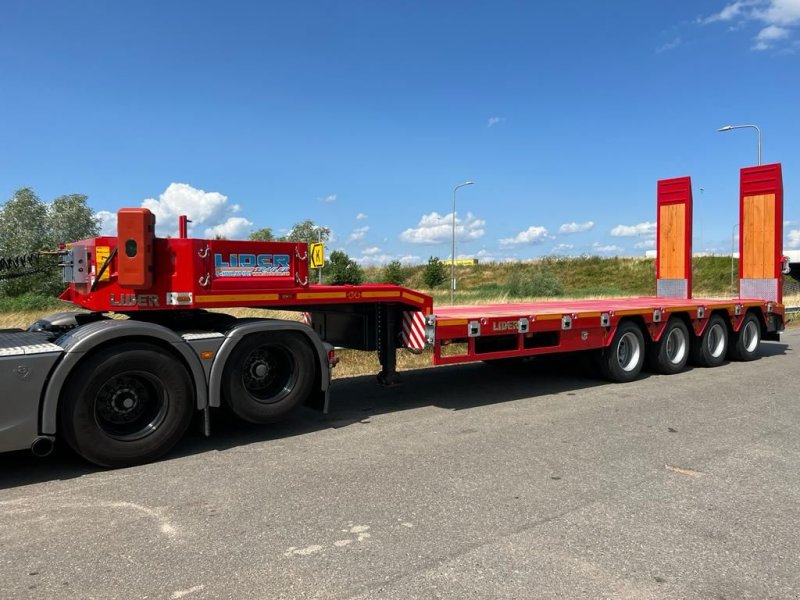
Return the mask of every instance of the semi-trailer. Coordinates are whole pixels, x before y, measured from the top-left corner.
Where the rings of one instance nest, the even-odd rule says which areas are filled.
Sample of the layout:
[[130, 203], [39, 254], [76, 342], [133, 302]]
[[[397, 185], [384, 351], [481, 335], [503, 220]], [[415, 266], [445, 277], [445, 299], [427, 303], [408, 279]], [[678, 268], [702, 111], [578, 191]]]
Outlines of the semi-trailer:
[[[211, 409], [225, 405], [241, 419], [256, 423], [275, 423], [305, 404], [327, 412], [336, 347], [377, 352], [381, 366], [378, 382], [389, 385], [397, 382], [396, 353], [401, 347], [417, 352], [430, 347], [433, 365], [516, 360], [547, 354], [587, 351], [595, 354], [604, 377], [615, 383], [635, 380], [645, 365], [659, 374], [679, 374], [689, 361], [706, 368], [756, 358], [761, 340], [778, 340], [785, 323], [781, 284], [783, 188], [780, 163], [740, 170], [740, 243], [739, 296], [732, 298], [693, 298], [691, 268], [692, 194], [690, 177], [660, 180], [657, 187], [656, 295], [649, 297], [436, 307], [428, 294], [396, 285], [331, 286], [310, 284], [309, 249], [305, 243], [189, 239], [186, 218], [180, 217], [177, 237], [156, 237], [154, 216], [147, 208], [123, 208], [117, 214], [117, 234], [73, 242], [61, 250], [60, 264], [67, 290], [59, 297], [81, 309], [40, 318], [26, 330], [0, 330], [0, 452], [27, 449], [41, 456], [49, 454], [58, 438], [87, 460], [105, 467], [129, 466], [155, 460], [171, 449], [185, 432], [196, 413], [202, 413], [205, 434], [210, 434]], [[306, 322], [277, 319], [238, 318], [208, 309], [247, 307], [301, 311]]]

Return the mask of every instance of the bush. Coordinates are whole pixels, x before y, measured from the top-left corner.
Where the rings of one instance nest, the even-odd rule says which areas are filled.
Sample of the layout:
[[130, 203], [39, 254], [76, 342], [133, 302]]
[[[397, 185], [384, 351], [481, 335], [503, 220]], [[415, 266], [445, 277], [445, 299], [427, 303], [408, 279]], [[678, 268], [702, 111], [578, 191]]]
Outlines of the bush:
[[422, 276], [423, 282], [428, 289], [433, 289], [442, 285], [447, 279], [447, 274], [443, 264], [437, 257], [430, 257], [428, 262], [424, 269]]
[[328, 283], [334, 285], [343, 285], [348, 284], [357, 285], [362, 283], [364, 279], [364, 273], [360, 266], [345, 253], [337, 250], [331, 253], [326, 267], [324, 271], [325, 277]]
[[518, 298], [533, 297], [546, 297], [562, 295], [564, 291], [562, 283], [554, 271], [548, 268], [529, 268], [531, 267], [514, 270], [508, 280], [507, 289], [509, 296]]
[[400, 262], [395, 260], [387, 264], [383, 272], [383, 282], [396, 285], [401, 285], [405, 282], [407, 275], [406, 271], [402, 266]]

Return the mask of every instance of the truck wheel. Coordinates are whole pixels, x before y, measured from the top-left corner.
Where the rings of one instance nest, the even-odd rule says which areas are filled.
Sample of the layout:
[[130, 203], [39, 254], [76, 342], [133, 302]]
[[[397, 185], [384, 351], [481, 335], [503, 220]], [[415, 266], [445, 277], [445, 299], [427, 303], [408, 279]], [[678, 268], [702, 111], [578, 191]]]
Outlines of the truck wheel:
[[297, 335], [285, 332], [249, 335], [237, 344], [226, 363], [222, 384], [224, 397], [231, 410], [239, 417], [249, 422], [261, 424], [272, 423], [280, 420], [304, 403], [312, 389], [315, 373], [314, 354], [310, 346]]
[[184, 434], [191, 420], [194, 403], [193, 387], [188, 372], [182, 363], [173, 356], [154, 345], [143, 343], [127, 343], [92, 356], [80, 363], [67, 384], [60, 406], [61, 432], [65, 440], [74, 451], [89, 461], [104, 467], [122, 467], [145, 463], [156, 459], [170, 450]]
[[644, 338], [640, 328], [633, 322], [623, 322], [618, 327], [612, 342], [600, 355], [599, 364], [603, 377], [610, 381], [620, 383], [632, 381], [639, 375], [644, 361]]
[[724, 360], [726, 355], [728, 344], [728, 330], [725, 322], [718, 314], [711, 317], [705, 330], [701, 336], [695, 336], [692, 342], [690, 357], [693, 363], [702, 367], [712, 367], [719, 366]]
[[668, 323], [659, 341], [649, 346], [647, 358], [649, 368], [655, 372], [663, 374], [674, 374], [683, 370], [689, 358], [689, 334], [688, 329], [684, 322], [678, 318], [672, 318]]
[[752, 313], [748, 313], [743, 322], [737, 334], [735, 334], [729, 349], [729, 356], [732, 360], [741, 361], [753, 361], [757, 356], [761, 338], [761, 324], [757, 316]]

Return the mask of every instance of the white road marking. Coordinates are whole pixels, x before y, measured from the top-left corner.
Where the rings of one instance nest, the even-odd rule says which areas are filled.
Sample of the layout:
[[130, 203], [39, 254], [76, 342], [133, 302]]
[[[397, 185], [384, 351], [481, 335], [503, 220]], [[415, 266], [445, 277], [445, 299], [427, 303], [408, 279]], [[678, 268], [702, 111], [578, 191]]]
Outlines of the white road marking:
[[289, 548], [283, 555], [288, 556], [296, 555], [305, 556], [313, 554], [322, 550], [324, 546], [318, 545], [311, 545], [304, 548], [298, 549], [294, 547]]
[[173, 592], [172, 597], [171, 595], [172, 600], [177, 600], [195, 592], [200, 591], [204, 589], [204, 585], [200, 585], [194, 586], [188, 589], [184, 590], [180, 590]]

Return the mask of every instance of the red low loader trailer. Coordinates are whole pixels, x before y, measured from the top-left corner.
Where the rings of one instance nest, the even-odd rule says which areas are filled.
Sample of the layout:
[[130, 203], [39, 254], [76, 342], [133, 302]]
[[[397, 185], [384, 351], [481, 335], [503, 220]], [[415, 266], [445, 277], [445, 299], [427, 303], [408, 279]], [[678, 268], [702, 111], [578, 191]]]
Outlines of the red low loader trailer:
[[[197, 410], [203, 414], [206, 435], [210, 433], [210, 409], [225, 404], [240, 418], [257, 423], [274, 423], [305, 404], [327, 412], [335, 346], [377, 352], [381, 364], [380, 383], [397, 383], [396, 352], [401, 347], [417, 352], [431, 347], [434, 365], [483, 361], [518, 360], [538, 355], [593, 350], [606, 377], [615, 383], [636, 379], [645, 364], [658, 373], [678, 374], [689, 361], [710, 368], [726, 361], [755, 359], [761, 340], [777, 340], [784, 322], [781, 288], [782, 228], [782, 189], [780, 164], [741, 169], [739, 298], [692, 298], [691, 249], [692, 193], [689, 177], [658, 181], [656, 295], [652, 297], [435, 307], [425, 293], [394, 285], [327, 286], [310, 284], [308, 246], [304, 243], [189, 239], [184, 216], [180, 219], [178, 237], [156, 237], [154, 216], [146, 209], [120, 209], [117, 235], [78, 241], [64, 249], [61, 263], [67, 288], [61, 297], [84, 310], [49, 315], [23, 330], [0, 331], [0, 452], [31, 448], [36, 455], [47, 455], [58, 437], [89, 461], [108, 467], [132, 465], [160, 458], [181, 438]], [[303, 312], [304, 322], [277, 319], [239, 318], [211, 310], [235, 307], [282, 309]]]

